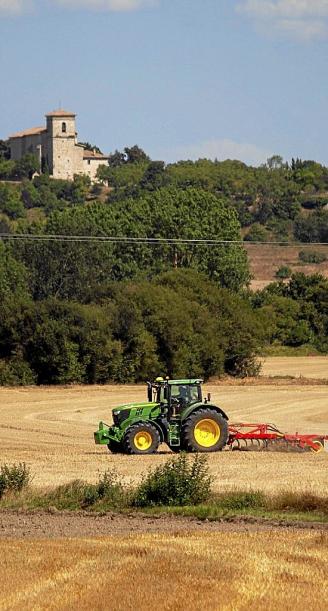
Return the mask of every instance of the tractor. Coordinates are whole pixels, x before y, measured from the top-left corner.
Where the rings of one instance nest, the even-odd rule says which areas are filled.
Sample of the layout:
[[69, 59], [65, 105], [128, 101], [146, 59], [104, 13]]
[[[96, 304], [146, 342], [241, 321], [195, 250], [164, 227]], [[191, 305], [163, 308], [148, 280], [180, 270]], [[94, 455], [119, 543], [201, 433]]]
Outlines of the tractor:
[[215, 452], [220, 451], [226, 446], [229, 437], [228, 418], [224, 411], [219, 407], [212, 404], [210, 393], [204, 400], [202, 394], [202, 379], [188, 379], [174, 380], [158, 378], [153, 383], [147, 382], [147, 402], [123, 405], [112, 410], [113, 426], [100, 422], [98, 431], [94, 433], [95, 443], [106, 445], [112, 453], [122, 453], [143, 455], [155, 453], [160, 443], [166, 443], [173, 452], [185, 451], [190, 452]]

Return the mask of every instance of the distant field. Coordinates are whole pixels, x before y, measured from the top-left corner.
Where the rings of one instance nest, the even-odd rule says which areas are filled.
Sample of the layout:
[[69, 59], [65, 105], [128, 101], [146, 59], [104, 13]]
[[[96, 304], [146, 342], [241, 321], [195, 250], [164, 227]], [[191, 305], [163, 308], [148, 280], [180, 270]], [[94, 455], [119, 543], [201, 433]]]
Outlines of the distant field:
[[146, 611], [156, 609], [180, 611], [189, 610], [219, 609], [225, 611], [252, 609], [326, 609], [328, 593], [328, 536], [325, 532], [293, 530], [273, 530], [269, 532], [233, 532], [233, 527], [230, 532], [212, 533], [190, 533], [142, 534], [138, 535], [58, 540], [0, 541], [0, 560], [1, 582], [0, 609], [5, 610], [32, 610], [105, 609]]
[[[293, 273], [298, 272], [306, 273], [306, 275], [319, 273], [328, 278], [328, 246], [314, 246], [288, 247], [281, 245], [265, 245], [245, 243], [245, 247], [248, 254], [251, 272], [253, 279], [251, 285], [254, 290], [259, 290], [263, 288], [268, 284], [276, 279], [275, 275], [277, 270], [283, 266], [290, 267]], [[301, 263], [298, 257], [301, 250], [320, 252], [326, 256], [327, 260], [320, 264], [305, 265]]]
[[286, 376], [301, 377], [317, 379], [328, 379], [328, 356], [313, 357], [271, 357], [263, 359], [261, 374], [265, 376]]
[[[0, 432], [1, 462], [14, 462], [25, 461], [31, 469], [35, 486], [57, 485], [77, 478], [93, 482], [108, 468], [115, 468], [126, 483], [137, 482], [146, 470], [165, 461], [172, 454], [164, 444], [158, 454], [142, 457], [109, 454], [106, 447], [95, 446], [92, 433], [98, 426], [98, 420], [111, 421], [111, 410], [114, 406], [134, 401], [144, 400], [147, 390], [142, 386], [101, 386], [87, 387], [0, 389]], [[212, 392], [212, 399], [226, 410], [232, 422], [240, 421], [273, 422], [284, 431], [328, 434], [328, 386], [279, 385], [229, 386], [205, 385], [205, 391]], [[311, 453], [299, 454], [244, 452], [226, 452], [209, 455], [210, 469], [213, 476], [215, 490], [230, 490], [238, 487], [276, 491], [282, 488], [310, 490], [320, 494], [328, 494], [328, 453], [316, 455]]]

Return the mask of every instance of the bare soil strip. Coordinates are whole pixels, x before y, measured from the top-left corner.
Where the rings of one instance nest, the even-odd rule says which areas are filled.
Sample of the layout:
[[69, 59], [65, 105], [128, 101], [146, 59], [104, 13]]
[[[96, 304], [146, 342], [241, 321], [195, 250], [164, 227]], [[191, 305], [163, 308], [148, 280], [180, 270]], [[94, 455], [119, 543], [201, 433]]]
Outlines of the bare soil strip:
[[179, 517], [165, 516], [151, 516], [131, 514], [107, 513], [103, 515], [91, 514], [87, 512], [31, 511], [0, 511], [0, 539], [48, 539], [86, 537], [148, 533], [174, 533], [215, 532], [241, 532], [270, 531], [279, 528], [302, 530], [328, 531], [328, 523], [287, 522], [276, 520], [266, 520], [254, 517], [238, 517], [213, 521]]

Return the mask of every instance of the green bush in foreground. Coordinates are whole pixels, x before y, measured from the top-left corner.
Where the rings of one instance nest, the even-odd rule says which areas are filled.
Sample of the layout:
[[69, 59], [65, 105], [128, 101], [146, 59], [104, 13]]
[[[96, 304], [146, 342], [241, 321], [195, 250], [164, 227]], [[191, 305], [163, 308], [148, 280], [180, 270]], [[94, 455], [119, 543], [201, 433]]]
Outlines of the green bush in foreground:
[[211, 488], [211, 478], [208, 472], [208, 466], [207, 457], [203, 455], [197, 455], [191, 458], [183, 453], [169, 460], [164, 464], [149, 472], [138, 487], [133, 498], [133, 505], [137, 507], [143, 507], [161, 505], [173, 506], [196, 505], [209, 499]]
[[89, 484], [80, 480], [76, 480], [60, 486], [49, 492], [43, 498], [41, 503], [45, 506], [53, 506], [59, 509], [74, 509], [78, 508], [85, 509], [97, 506], [101, 504], [105, 505], [106, 507], [121, 508], [127, 504], [128, 493], [120, 482], [117, 474], [113, 471], [107, 471], [100, 476], [97, 484]]
[[5, 464], [0, 467], [0, 499], [6, 490], [10, 491], [19, 492], [28, 486], [30, 479], [30, 471], [24, 462], [17, 464], [9, 465]]

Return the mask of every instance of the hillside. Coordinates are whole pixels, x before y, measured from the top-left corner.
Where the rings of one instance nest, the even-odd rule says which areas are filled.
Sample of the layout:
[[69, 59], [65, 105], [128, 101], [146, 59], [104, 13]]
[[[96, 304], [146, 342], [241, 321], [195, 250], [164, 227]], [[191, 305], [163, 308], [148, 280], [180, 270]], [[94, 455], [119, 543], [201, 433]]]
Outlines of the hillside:
[[[291, 273], [302, 273], [308, 276], [312, 274], [319, 274], [328, 279], [328, 246], [315, 246], [307, 247], [301, 246], [291, 247], [280, 245], [266, 245], [245, 243], [245, 246], [249, 261], [252, 279], [250, 287], [254, 290], [261, 290], [270, 283], [277, 280], [276, 273], [283, 267], [288, 267]], [[305, 251], [318, 253], [326, 257], [324, 261], [316, 264], [312, 263], [304, 263], [300, 261], [299, 254]]]

